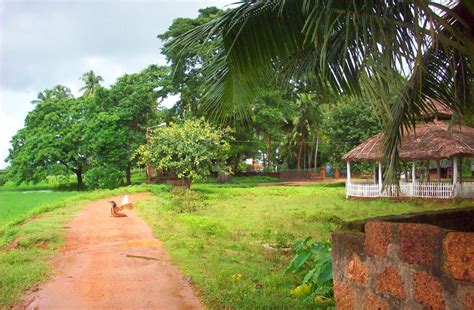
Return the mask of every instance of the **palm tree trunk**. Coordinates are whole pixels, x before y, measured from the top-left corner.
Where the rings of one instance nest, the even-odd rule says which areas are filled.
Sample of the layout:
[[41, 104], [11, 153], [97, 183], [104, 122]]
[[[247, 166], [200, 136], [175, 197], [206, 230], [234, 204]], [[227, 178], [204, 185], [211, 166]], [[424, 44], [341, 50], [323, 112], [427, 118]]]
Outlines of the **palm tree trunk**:
[[300, 144], [297, 156], [297, 169], [298, 171], [301, 170], [301, 157], [303, 148], [304, 138], [302, 135], [300, 142]]
[[314, 156], [314, 167], [315, 169], [319, 168], [317, 166], [318, 153], [319, 143], [319, 134], [318, 132], [316, 140], [316, 144]]

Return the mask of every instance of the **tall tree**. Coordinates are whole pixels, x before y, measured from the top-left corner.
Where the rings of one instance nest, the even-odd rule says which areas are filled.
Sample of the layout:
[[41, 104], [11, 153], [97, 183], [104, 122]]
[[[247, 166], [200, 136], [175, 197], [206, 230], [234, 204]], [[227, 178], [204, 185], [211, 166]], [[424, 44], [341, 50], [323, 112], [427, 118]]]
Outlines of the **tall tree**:
[[329, 141], [329, 147], [327, 151], [332, 162], [336, 164], [341, 162], [341, 157], [350, 150], [370, 137], [382, 131], [381, 124], [372, 106], [365, 101], [358, 98], [350, 97], [343, 97], [335, 104], [326, 110], [324, 114], [323, 123], [322, 127], [326, 137]]
[[67, 173], [73, 172], [77, 178], [77, 188], [83, 188], [83, 174], [87, 166], [86, 147], [87, 141], [83, 141], [83, 136], [85, 121], [83, 103], [82, 99], [64, 98], [60, 99], [49, 99], [38, 104], [33, 111], [29, 112], [26, 118], [24, 127], [13, 137], [11, 142], [12, 146], [7, 159], [10, 163], [8, 171], [9, 178], [19, 183], [32, 181], [37, 182], [43, 179], [53, 171], [57, 171], [58, 167], [63, 167]]
[[146, 127], [158, 124], [160, 120], [159, 101], [169, 93], [168, 76], [170, 70], [166, 67], [160, 67], [153, 64], [138, 73], [126, 74], [119, 78], [110, 89], [98, 89], [92, 100], [92, 105], [89, 110], [90, 126], [87, 133], [94, 162], [101, 165], [112, 165], [125, 171], [127, 184], [131, 184], [131, 169], [134, 163], [130, 156], [138, 146], [146, 142]]
[[202, 25], [214, 19], [223, 12], [215, 7], [204, 8], [199, 10], [199, 14], [197, 18], [179, 18], [175, 19], [167, 31], [157, 36], [163, 41], [163, 47], [162, 52], [170, 63], [171, 70], [172, 92], [176, 94], [180, 94], [180, 99], [174, 108], [177, 115], [182, 117], [186, 114], [196, 115], [203, 114], [203, 112], [199, 105], [204, 90], [202, 87], [205, 77], [203, 76], [202, 67], [207, 61], [209, 51], [213, 50], [215, 45], [212, 39], [203, 41], [198, 41], [183, 48], [182, 46], [172, 44], [173, 40], [198, 26]]
[[83, 74], [80, 78], [85, 84], [81, 89], [80, 87], [80, 91], [84, 91], [83, 96], [90, 96], [94, 95], [94, 94], [96, 87], [100, 86], [100, 82], [104, 81], [103, 80], [102, 76], [98, 75], [96, 75], [94, 71], [90, 69], [90, 71]]

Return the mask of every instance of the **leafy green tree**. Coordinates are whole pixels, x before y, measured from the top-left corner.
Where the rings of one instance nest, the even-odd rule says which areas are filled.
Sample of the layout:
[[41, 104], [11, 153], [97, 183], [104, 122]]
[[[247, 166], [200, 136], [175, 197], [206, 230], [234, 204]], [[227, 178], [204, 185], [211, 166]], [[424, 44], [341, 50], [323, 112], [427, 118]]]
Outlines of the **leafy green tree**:
[[278, 139], [281, 133], [281, 129], [285, 124], [285, 120], [290, 112], [287, 108], [289, 104], [284, 100], [282, 92], [278, 90], [268, 91], [268, 92], [256, 100], [253, 110], [254, 112], [254, 125], [253, 127], [262, 140], [266, 140], [266, 163], [268, 168], [270, 168], [273, 162], [272, 157], [273, 141], [275, 137]]
[[87, 150], [90, 163], [93, 167], [112, 167], [124, 171], [127, 185], [131, 184], [131, 169], [135, 162], [131, 157], [134, 150], [146, 141], [146, 128], [163, 122], [163, 113], [158, 102], [168, 94], [167, 85], [168, 68], [151, 65], [138, 73], [126, 74], [119, 78], [115, 84], [109, 89], [96, 86], [94, 96], [88, 97], [87, 114], [87, 125], [83, 137], [88, 141]]
[[201, 119], [197, 120], [187, 120], [182, 123], [173, 123], [167, 126], [159, 127], [153, 130], [150, 135], [148, 143], [138, 147], [137, 154], [140, 163], [145, 164], [150, 164], [160, 171], [185, 179], [189, 188], [193, 181], [202, 179], [207, 176], [213, 171], [222, 171], [226, 168], [222, 165], [227, 158], [230, 146], [227, 140], [227, 131], [223, 129], [218, 129], [213, 127], [208, 123]]
[[208, 22], [222, 14], [222, 11], [214, 7], [204, 8], [199, 10], [199, 16], [196, 18], [179, 18], [175, 19], [167, 31], [157, 36], [163, 41], [163, 47], [162, 52], [170, 63], [172, 76], [171, 78], [173, 87], [172, 92], [176, 94], [180, 94], [180, 101], [174, 106], [175, 114], [181, 117], [190, 113], [193, 115], [202, 115], [203, 111], [198, 106], [204, 90], [201, 86], [206, 78], [203, 74], [202, 69], [203, 64], [208, 60], [210, 52], [216, 47], [211, 37], [206, 40], [196, 42], [185, 47], [173, 43], [174, 39], [184, 34], [198, 26]]
[[61, 99], [50, 99], [37, 104], [34, 110], [27, 115], [24, 128], [20, 129], [11, 141], [12, 146], [7, 159], [10, 163], [8, 171], [8, 177], [18, 183], [31, 181], [36, 182], [44, 179], [52, 171], [58, 171], [58, 167], [62, 167], [66, 171], [72, 172], [77, 176], [77, 188], [83, 188], [83, 174], [87, 166], [86, 143], [83, 139], [83, 135], [85, 123], [84, 110], [84, 103], [81, 99], [63, 98]]
[[90, 96], [94, 95], [94, 94], [96, 87], [100, 86], [100, 82], [104, 81], [103, 80], [102, 76], [98, 75], [96, 75], [94, 71], [90, 69], [90, 71], [85, 73], [81, 76], [80, 80], [82, 80], [85, 84], [86, 85], [81, 88], [80, 87], [80, 91], [84, 91], [83, 96]]
[[381, 132], [381, 125], [371, 105], [361, 99], [350, 97], [343, 97], [336, 104], [327, 109], [324, 114], [323, 129], [329, 143], [328, 153], [331, 161], [336, 164], [341, 162], [341, 157], [350, 150], [370, 137]]

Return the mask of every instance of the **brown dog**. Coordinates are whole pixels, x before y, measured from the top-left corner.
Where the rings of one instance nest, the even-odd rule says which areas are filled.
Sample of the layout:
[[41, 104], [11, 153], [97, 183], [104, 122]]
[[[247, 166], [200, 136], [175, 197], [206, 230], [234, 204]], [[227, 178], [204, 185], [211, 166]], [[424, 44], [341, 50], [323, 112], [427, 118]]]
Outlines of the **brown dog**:
[[127, 217], [127, 215], [123, 213], [117, 211], [120, 210], [115, 202], [116, 201], [110, 201], [108, 202], [112, 204], [111, 211], [111, 216], [114, 217]]

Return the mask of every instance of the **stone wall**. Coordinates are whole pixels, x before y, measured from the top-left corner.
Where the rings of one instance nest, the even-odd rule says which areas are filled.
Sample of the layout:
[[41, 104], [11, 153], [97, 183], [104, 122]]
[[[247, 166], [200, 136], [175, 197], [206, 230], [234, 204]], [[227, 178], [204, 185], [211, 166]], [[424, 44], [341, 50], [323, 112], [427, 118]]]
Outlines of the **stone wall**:
[[333, 233], [333, 257], [334, 291], [337, 309], [474, 309], [474, 233], [450, 231], [433, 225], [412, 223], [397, 223], [376, 221], [365, 224], [365, 233], [344, 231]]

